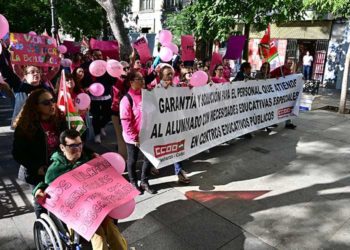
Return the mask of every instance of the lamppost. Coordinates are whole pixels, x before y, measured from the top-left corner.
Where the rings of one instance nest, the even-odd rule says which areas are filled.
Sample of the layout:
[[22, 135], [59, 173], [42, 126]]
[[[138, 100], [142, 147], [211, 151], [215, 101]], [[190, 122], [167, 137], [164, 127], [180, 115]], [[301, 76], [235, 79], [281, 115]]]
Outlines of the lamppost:
[[55, 19], [55, 11], [54, 0], [50, 0], [51, 10], [51, 20], [52, 24], [51, 29], [51, 33], [52, 37], [55, 37], [56, 32]]

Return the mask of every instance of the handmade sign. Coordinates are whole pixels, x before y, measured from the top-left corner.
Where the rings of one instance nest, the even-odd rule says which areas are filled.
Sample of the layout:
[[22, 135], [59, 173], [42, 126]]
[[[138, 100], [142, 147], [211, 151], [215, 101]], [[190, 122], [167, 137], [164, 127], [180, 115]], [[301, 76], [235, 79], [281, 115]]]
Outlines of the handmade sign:
[[99, 49], [103, 53], [104, 57], [108, 57], [111, 59], [119, 59], [119, 45], [118, 41], [114, 40], [115, 41], [105, 41], [97, 40], [93, 38], [91, 38], [90, 41], [90, 49]]
[[182, 61], [194, 61], [195, 59], [195, 51], [194, 47], [195, 43], [194, 37], [191, 35], [184, 35], [182, 36], [181, 37], [181, 42], [182, 56], [181, 54]]
[[276, 79], [244, 81], [231, 83], [207, 85], [201, 87], [187, 88], [169, 87], [168, 89], [156, 88], [151, 91], [143, 90], [142, 108], [143, 112], [142, 121], [142, 129], [140, 134], [141, 150], [154, 166], [163, 167], [189, 158], [201, 152], [247, 133], [267, 127], [273, 124], [279, 123], [296, 116], [299, 114], [299, 107], [303, 86], [302, 75], [290, 75], [283, 78]]
[[69, 228], [73, 228], [77, 233], [89, 241], [92, 236], [105, 218], [112, 210], [129, 202], [140, 193], [131, 184], [126, 181], [106, 159], [102, 157], [98, 157], [62, 175], [53, 181], [45, 191], [49, 196], [43, 201], [39, 201], [41, 205], [51, 212], [66, 224]]
[[11, 33], [10, 36], [11, 49], [13, 52], [11, 56], [11, 64], [28, 65], [32, 65], [46, 67], [60, 67], [60, 62], [59, 53], [55, 39], [45, 36], [31, 35], [27, 33]]
[[227, 59], [236, 60], [241, 58], [244, 46], [245, 40], [245, 36], [231, 36], [228, 41], [227, 46], [226, 55], [225, 53], [224, 59]]
[[142, 64], [146, 64], [148, 60], [152, 59], [152, 57], [150, 53], [147, 41], [145, 37], [142, 37], [133, 43], [133, 47], [136, 49], [140, 57], [140, 60]]

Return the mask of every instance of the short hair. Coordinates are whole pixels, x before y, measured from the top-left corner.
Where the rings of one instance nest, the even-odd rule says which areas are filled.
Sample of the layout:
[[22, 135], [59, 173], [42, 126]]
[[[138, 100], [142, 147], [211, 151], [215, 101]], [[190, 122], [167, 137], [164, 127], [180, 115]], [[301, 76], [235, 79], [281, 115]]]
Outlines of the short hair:
[[243, 71], [248, 68], [251, 68], [251, 66], [249, 62], [245, 62], [243, 63], [242, 63], [240, 67], [240, 71]]
[[65, 130], [61, 133], [59, 137], [60, 143], [60, 144], [65, 145], [66, 145], [66, 143], [65, 139], [67, 138], [72, 139], [76, 139], [74, 138], [80, 137], [80, 133], [77, 130], [73, 129], [69, 129]]
[[138, 74], [139, 74], [143, 75], [138, 71], [133, 69], [126, 75], [125, 82], [126, 86], [128, 86], [131, 82], [135, 80], [136, 77], [137, 79]]

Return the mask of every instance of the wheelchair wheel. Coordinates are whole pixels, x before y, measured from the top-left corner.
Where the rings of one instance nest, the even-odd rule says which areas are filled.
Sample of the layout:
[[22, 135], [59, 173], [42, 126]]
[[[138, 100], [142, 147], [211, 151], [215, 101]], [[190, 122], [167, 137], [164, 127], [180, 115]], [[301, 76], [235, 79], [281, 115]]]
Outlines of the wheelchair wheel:
[[58, 249], [63, 250], [62, 242], [59, 235], [58, 229], [56, 225], [52, 219], [48, 214], [44, 213], [43, 212], [40, 216], [47, 224], [51, 230], [53, 234], [54, 238], [55, 236], [55, 240], [57, 243]]
[[33, 228], [35, 245], [37, 250], [55, 250], [59, 249], [57, 246], [55, 238], [52, 233], [49, 226], [47, 225], [43, 219], [37, 219], [34, 224]]

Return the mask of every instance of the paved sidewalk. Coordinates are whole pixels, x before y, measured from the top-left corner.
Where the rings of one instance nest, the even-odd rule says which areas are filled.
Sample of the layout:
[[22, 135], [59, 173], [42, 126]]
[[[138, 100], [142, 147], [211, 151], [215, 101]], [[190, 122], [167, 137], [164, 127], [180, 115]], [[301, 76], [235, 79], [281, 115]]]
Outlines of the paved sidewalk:
[[[350, 249], [350, 165], [350, 115], [341, 115], [331, 112], [317, 110], [301, 114], [294, 122], [298, 126], [296, 130], [287, 130], [281, 125], [269, 134], [261, 131], [255, 133], [252, 140], [238, 140], [231, 145], [222, 145], [212, 149], [210, 153], [202, 153], [184, 162], [185, 167], [190, 173], [193, 182], [188, 186], [177, 185], [172, 166], [161, 170], [161, 177], [151, 180], [151, 183], [161, 190], [155, 195], [144, 194], [138, 197], [135, 212], [127, 219], [120, 221], [120, 227], [128, 241], [130, 249], [294, 249]], [[31, 199], [30, 191], [26, 185], [15, 179], [17, 168], [10, 156], [12, 134], [2, 121], [7, 108], [0, 99], [0, 225], [0, 249], [33, 249], [32, 228], [34, 217], [30, 203]], [[115, 145], [110, 137], [101, 147], [96, 147], [99, 152], [113, 150]], [[108, 133], [113, 134], [110, 125]]]

